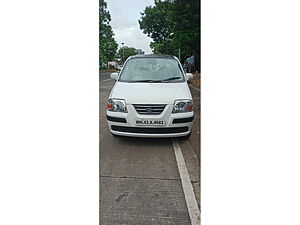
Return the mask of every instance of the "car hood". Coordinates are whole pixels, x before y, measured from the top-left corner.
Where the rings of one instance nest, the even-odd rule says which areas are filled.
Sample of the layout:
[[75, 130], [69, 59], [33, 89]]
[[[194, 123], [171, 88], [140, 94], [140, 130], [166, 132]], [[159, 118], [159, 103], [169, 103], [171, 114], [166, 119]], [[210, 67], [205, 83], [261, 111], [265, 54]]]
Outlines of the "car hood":
[[110, 98], [114, 98], [125, 99], [126, 104], [173, 104], [175, 99], [192, 99], [190, 91], [186, 82], [178, 83], [134, 83], [120, 82], [116, 82], [114, 87], [111, 93]]

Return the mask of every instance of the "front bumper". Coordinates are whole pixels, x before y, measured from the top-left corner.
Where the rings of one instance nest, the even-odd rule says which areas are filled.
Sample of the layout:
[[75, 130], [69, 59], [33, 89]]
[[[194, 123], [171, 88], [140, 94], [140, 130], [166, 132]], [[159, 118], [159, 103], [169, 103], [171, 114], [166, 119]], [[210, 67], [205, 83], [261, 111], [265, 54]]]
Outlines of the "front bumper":
[[[128, 113], [124, 113], [107, 111], [107, 120], [110, 132], [116, 135], [124, 136], [139, 137], [151, 137], [155, 138], [160, 137], [179, 137], [188, 135], [191, 131], [193, 123], [194, 112], [178, 113], [172, 114], [173, 105], [167, 105], [161, 114], [157, 115], [146, 115], [137, 113], [133, 105], [126, 105]], [[136, 125], [136, 120], [142, 120], [140, 119], [158, 120], [162, 120], [166, 123], [163, 125]]]

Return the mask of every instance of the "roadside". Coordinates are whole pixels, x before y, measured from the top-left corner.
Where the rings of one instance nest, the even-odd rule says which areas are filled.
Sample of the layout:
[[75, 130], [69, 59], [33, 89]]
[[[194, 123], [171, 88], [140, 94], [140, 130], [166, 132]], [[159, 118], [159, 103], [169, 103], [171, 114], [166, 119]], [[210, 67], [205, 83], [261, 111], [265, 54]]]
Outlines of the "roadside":
[[199, 73], [193, 73], [193, 79], [190, 81], [188, 82], [197, 88], [201, 89], [200, 88], [201, 84], [201, 74]]
[[108, 73], [115, 72], [118, 70], [112, 69], [107, 69], [105, 70], [99, 70], [99, 73]]
[[192, 94], [193, 98], [195, 116], [194, 120], [194, 124], [190, 138], [188, 139], [200, 163], [200, 146], [201, 140], [200, 142], [201, 131], [200, 126], [201, 128], [201, 91], [200, 87], [201, 81], [201, 74], [199, 73], [193, 73], [194, 77], [193, 78], [189, 83], [190, 90]]
[[201, 204], [200, 206], [201, 198], [201, 180], [199, 171], [201, 167], [201, 136], [201, 73], [193, 73], [194, 77], [189, 83], [190, 90], [193, 97], [195, 117], [194, 120], [194, 124], [190, 138], [187, 140], [181, 140], [180, 143], [183, 155], [186, 162], [187, 168], [190, 175], [192, 184], [194, 191], [198, 204], [200, 210], [201, 212]]

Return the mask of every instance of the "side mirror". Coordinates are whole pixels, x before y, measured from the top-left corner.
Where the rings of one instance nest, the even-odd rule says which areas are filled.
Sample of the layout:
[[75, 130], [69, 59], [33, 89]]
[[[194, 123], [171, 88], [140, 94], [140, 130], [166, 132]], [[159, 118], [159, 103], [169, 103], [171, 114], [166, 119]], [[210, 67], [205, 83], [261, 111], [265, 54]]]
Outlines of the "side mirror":
[[111, 73], [110, 77], [111, 75], [111, 79], [115, 80], [119, 79], [118, 78], [119, 73], [113, 72], [115, 73]]
[[188, 81], [189, 80], [193, 79], [193, 74], [191, 73], [186, 73], [186, 77]]

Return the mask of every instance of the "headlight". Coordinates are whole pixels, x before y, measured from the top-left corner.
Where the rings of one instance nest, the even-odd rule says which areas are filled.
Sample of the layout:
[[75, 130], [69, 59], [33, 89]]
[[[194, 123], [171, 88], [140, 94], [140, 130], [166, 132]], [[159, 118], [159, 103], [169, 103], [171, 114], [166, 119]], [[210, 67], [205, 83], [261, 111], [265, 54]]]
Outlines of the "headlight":
[[180, 113], [189, 112], [193, 111], [193, 105], [192, 100], [175, 100], [172, 113]]
[[126, 113], [127, 111], [126, 107], [126, 103], [125, 100], [121, 99], [109, 99], [107, 105], [107, 109], [108, 111], [117, 112], [122, 112]]

